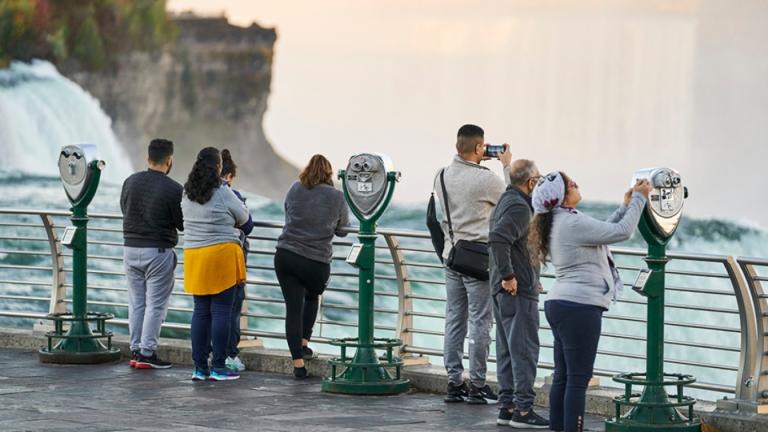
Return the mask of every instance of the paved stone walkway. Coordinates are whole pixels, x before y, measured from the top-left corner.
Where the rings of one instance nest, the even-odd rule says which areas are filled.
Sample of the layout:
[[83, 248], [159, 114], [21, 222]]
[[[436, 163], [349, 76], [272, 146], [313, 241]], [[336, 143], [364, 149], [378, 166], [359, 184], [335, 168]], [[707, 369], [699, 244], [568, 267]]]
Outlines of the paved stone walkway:
[[[495, 425], [497, 406], [445, 405], [440, 395], [417, 393], [386, 397], [334, 395], [320, 392], [320, 378], [299, 382], [287, 376], [252, 372], [245, 372], [240, 380], [228, 382], [194, 382], [190, 380], [191, 371], [187, 366], [164, 370], [133, 370], [124, 363], [91, 366], [53, 365], [40, 365], [34, 352], [0, 349], [0, 431], [192, 431], [335, 431], [369, 430], [374, 431], [503, 431], [515, 429]], [[601, 419], [589, 418], [589, 430], [603, 430]]]

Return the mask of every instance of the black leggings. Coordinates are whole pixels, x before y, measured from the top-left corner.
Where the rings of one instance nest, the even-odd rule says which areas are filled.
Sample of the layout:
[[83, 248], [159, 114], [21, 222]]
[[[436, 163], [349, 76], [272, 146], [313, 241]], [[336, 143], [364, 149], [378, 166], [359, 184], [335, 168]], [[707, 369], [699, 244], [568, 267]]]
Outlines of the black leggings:
[[292, 359], [302, 359], [302, 339], [310, 340], [317, 315], [319, 297], [324, 291], [330, 276], [330, 264], [311, 260], [289, 251], [278, 248], [275, 257], [274, 264], [276, 273], [286, 304], [286, 315], [285, 320], [286, 336]]

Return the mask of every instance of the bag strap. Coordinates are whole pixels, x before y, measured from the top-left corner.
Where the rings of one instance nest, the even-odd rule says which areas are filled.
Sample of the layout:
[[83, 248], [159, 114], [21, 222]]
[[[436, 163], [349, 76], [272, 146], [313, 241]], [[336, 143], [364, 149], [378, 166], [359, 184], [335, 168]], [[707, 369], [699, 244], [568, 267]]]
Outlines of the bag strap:
[[450, 240], [452, 245], [454, 245], [454, 235], [451, 218], [449, 206], [447, 193], [444, 180], [444, 174], [445, 168], [440, 171], [440, 179], [443, 196], [444, 208], [446, 215], [448, 223], [449, 233]]

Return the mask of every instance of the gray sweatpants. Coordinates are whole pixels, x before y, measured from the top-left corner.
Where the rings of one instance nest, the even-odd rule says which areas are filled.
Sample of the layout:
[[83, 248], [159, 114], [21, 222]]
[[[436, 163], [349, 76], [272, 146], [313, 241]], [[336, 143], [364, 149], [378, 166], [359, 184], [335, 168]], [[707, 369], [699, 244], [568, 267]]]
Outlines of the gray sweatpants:
[[177, 264], [177, 257], [173, 249], [124, 247], [124, 261], [128, 290], [130, 346], [131, 350], [141, 350], [141, 355], [150, 356], [157, 348], [161, 325], [165, 319], [168, 307], [170, 296], [174, 286], [174, 271]]
[[490, 330], [492, 326], [492, 313], [490, 283], [467, 276], [446, 268], [446, 303], [444, 345], [444, 360], [449, 382], [458, 385], [463, 382], [463, 363], [464, 343], [467, 333], [469, 320], [469, 331], [468, 352], [470, 372], [470, 382], [476, 386], [481, 387], [485, 385], [490, 341]]
[[522, 411], [527, 411], [532, 407], [535, 397], [533, 388], [535, 380], [540, 347], [538, 334], [539, 326], [539, 319], [538, 302], [518, 295], [512, 296], [503, 291], [493, 295], [494, 312], [497, 328], [496, 337], [497, 375], [500, 388], [499, 403], [508, 408], [513, 406]]

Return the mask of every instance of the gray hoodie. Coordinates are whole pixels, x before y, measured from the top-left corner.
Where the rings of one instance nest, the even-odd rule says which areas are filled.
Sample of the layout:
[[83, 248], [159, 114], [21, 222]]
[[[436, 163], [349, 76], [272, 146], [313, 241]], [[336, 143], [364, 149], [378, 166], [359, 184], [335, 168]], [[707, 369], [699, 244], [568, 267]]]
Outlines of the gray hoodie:
[[[482, 242], [488, 242], [489, 236], [489, 221], [493, 210], [506, 188], [505, 182], [489, 169], [476, 163], [464, 160], [456, 154], [451, 164], [445, 168], [444, 179], [447, 191], [455, 242], [462, 240]], [[452, 247], [445, 210], [439, 172], [438, 171], [433, 184], [436, 199], [441, 202], [442, 212], [442, 226], [445, 237], [445, 243], [443, 258], [447, 260]], [[508, 184], [508, 169], [505, 169], [505, 175]]]
[[635, 191], [628, 206], [618, 208], [604, 223], [574, 209], [558, 207], [554, 209], [550, 245], [551, 262], [555, 270], [556, 281], [547, 296], [547, 300], [564, 300], [583, 304], [599, 306], [607, 310], [613, 301], [617, 300], [623, 287], [607, 245], [630, 239], [638, 224], [647, 199], [641, 194]]

